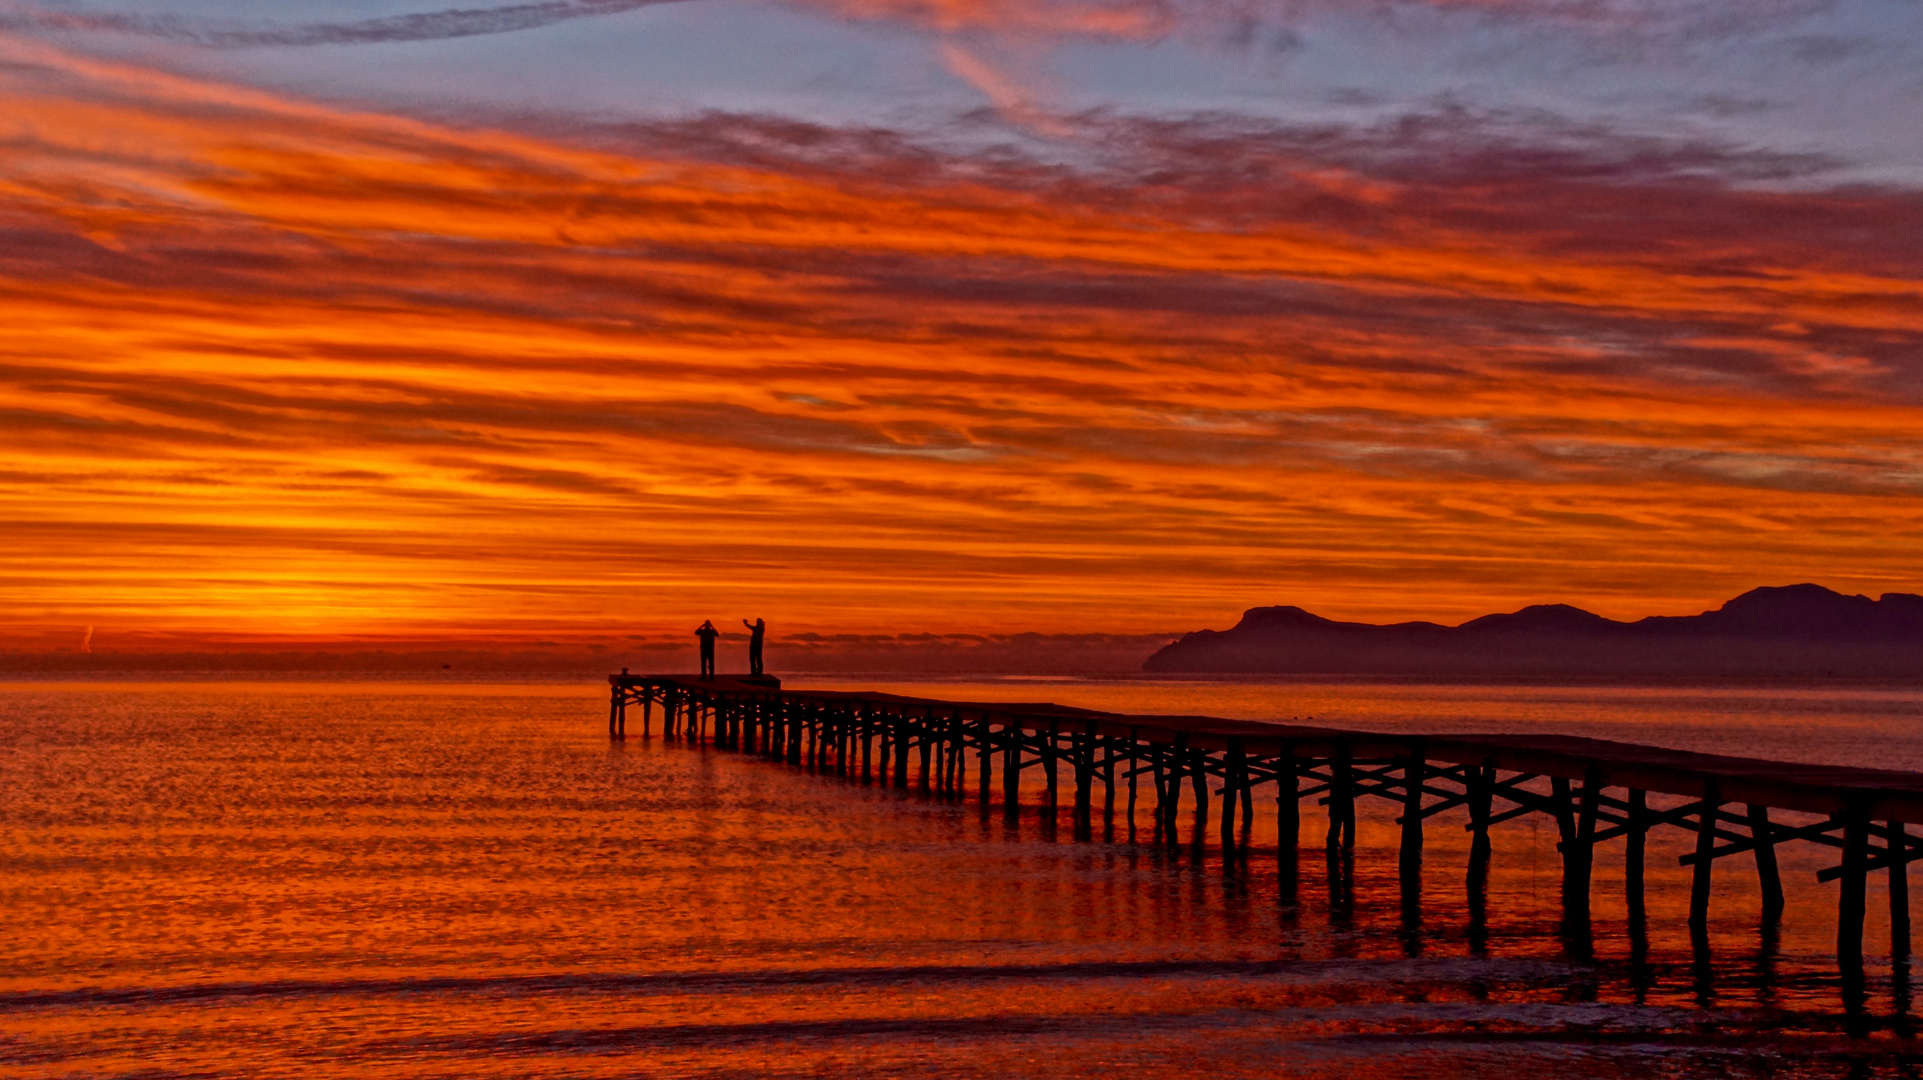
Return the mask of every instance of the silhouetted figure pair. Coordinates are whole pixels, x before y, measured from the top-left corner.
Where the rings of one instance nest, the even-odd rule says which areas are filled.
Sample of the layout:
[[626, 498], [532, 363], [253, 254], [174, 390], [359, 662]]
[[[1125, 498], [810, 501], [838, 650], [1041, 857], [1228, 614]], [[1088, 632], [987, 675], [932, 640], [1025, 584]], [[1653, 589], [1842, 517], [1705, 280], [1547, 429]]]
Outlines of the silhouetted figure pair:
[[709, 621], [705, 621], [695, 632], [700, 642], [700, 662], [701, 668], [700, 679], [712, 680], [715, 676], [716, 641], [720, 633]]
[[766, 630], [765, 620], [758, 618], [752, 623], [748, 623], [744, 618], [743, 623], [750, 631], [749, 654], [750, 676], [759, 676], [763, 675], [763, 652]]

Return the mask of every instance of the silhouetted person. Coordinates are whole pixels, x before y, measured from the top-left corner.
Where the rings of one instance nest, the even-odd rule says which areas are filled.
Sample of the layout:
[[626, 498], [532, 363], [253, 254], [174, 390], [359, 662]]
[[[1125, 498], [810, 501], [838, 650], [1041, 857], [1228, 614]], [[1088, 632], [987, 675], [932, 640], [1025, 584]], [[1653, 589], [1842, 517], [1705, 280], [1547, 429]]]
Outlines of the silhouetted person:
[[711, 621], [705, 621], [695, 632], [700, 642], [701, 679], [712, 680], [715, 676], [716, 641], [720, 632], [713, 627]]
[[763, 675], [763, 650], [765, 639], [766, 628], [764, 619], [757, 618], [753, 623], [749, 623], [744, 618], [743, 623], [750, 630], [749, 655], [750, 675], [755, 676]]

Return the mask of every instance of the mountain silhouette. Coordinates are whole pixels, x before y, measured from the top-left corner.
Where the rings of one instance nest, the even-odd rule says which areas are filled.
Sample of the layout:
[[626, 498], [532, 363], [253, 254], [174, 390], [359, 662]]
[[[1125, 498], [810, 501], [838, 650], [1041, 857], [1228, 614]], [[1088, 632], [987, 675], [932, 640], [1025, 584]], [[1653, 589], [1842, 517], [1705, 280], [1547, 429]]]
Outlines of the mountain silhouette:
[[1230, 631], [1193, 631], [1147, 659], [1144, 670], [1159, 673], [1481, 676], [1675, 676], [1923, 678], [1923, 595], [1889, 593], [1879, 599], [1841, 594], [1813, 583], [1753, 589], [1715, 609], [1695, 616], [1659, 616], [1621, 623], [1569, 605], [1534, 605], [1512, 613], [1487, 615], [1453, 627], [1423, 621], [1384, 625], [1330, 621], [1294, 606], [1252, 608]]

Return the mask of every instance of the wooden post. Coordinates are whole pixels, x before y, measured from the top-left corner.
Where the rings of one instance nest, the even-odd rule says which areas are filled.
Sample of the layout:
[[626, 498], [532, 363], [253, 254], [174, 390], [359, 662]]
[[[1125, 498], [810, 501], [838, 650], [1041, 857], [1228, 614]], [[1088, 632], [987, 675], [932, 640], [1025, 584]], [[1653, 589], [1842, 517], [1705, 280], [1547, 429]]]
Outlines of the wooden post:
[[1480, 765], [1465, 766], [1465, 784], [1472, 837], [1465, 882], [1469, 943], [1472, 954], [1480, 955], [1486, 949], [1487, 893], [1492, 851], [1490, 836], [1490, 825], [1496, 781], [1496, 769], [1493, 762], [1486, 761]]
[[1696, 859], [1693, 869], [1689, 921], [1690, 927], [1700, 930], [1706, 926], [1709, 903], [1716, 827], [1720, 802], [1720, 789], [1715, 779], [1704, 779], [1704, 793], [1698, 820], [1698, 833], [1696, 847]]
[[1052, 820], [1058, 808], [1058, 779], [1057, 775], [1058, 743], [1059, 733], [1056, 723], [1051, 721], [1048, 726], [1042, 756], [1042, 765], [1045, 785], [1044, 802]]
[[1206, 752], [1199, 748], [1193, 748], [1190, 752], [1191, 782], [1197, 802], [1194, 825], [1195, 829], [1195, 841], [1198, 845], [1204, 840], [1208, 819], [1209, 801], [1208, 781], [1206, 771]]
[[1241, 848], [1247, 849], [1252, 835], [1254, 811], [1253, 800], [1253, 786], [1249, 773], [1248, 759], [1244, 756], [1239, 767], [1238, 785], [1242, 818], [1239, 834]]
[[1077, 829], [1085, 831], [1090, 828], [1092, 815], [1093, 749], [1095, 738], [1092, 733], [1094, 725], [1091, 721], [1085, 731], [1073, 736], [1073, 756], [1076, 786], [1075, 799], [1075, 819]]
[[928, 721], [937, 731], [935, 748], [936, 774], [932, 789], [945, 798], [952, 792], [954, 779], [953, 775], [955, 754], [955, 748], [951, 718], [943, 716], [938, 722], [931, 713]]
[[1625, 837], [1625, 896], [1632, 923], [1641, 922], [1644, 910], [1644, 885], [1645, 845], [1647, 829], [1646, 791], [1631, 788], [1628, 792], [1628, 819]]
[[1156, 798], [1153, 820], [1154, 824], [1153, 835], [1158, 839], [1164, 835], [1169, 815], [1167, 793], [1165, 788], [1164, 761], [1161, 751], [1151, 744], [1148, 753], [1150, 764], [1150, 777], [1155, 790]]
[[1911, 938], [1906, 825], [1900, 821], [1890, 820], [1886, 822], [1885, 834], [1890, 863], [1888, 870], [1888, 892], [1891, 938], [1891, 959], [1893, 968], [1906, 964], [1911, 953]]
[[984, 811], [990, 804], [991, 791], [992, 756], [989, 715], [985, 710], [981, 715], [977, 730], [978, 746], [979, 802]]
[[1164, 839], [1173, 844], [1181, 794], [1181, 782], [1182, 762], [1186, 754], [1187, 734], [1178, 734], [1172, 748], [1157, 758], [1156, 780], [1158, 789], [1158, 810], [1161, 814]]
[[1844, 979], [1860, 982], [1862, 978], [1862, 935], [1865, 912], [1868, 817], [1862, 806], [1853, 803], [1846, 806], [1839, 900], [1836, 956]]
[[960, 714], [956, 712], [944, 717], [942, 721], [943, 740], [946, 749], [943, 779], [944, 796], [952, 801], [960, 798], [966, 778], [965, 744], [963, 726]]
[[1590, 896], [1593, 865], [1594, 836], [1602, 782], [1599, 770], [1592, 767], [1585, 771], [1578, 809], [1574, 852], [1571, 853], [1570, 862], [1575, 872], [1574, 887], [1569, 897], [1571, 905], [1570, 913], [1586, 925], [1590, 917]]
[[1569, 909], [1573, 893], [1575, 870], [1573, 857], [1576, 845], [1576, 817], [1570, 781], [1562, 777], [1551, 777], [1553, 812], [1557, 823], [1559, 840], [1558, 847], [1562, 865], [1561, 898], [1566, 916]]
[[1007, 816], [1012, 818], [1018, 815], [1019, 806], [1020, 759], [1022, 728], [1012, 716], [1003, 726], [1004, 747], [1003, 776], [1003, 804]]
[[1222, 819], [1220, 827], [1220, 839], [1225, 862], [1233, 858], [1237, 845], [1235, 827], [1237, 804], [1241, 796], [1239, 774], [1245, 758], [1241, 740], [1231, 739], [1224, 760], [1224, 786], [1222, 790]]
[[1277, 790], [1277, 846], [1279, 891], [1284, 901], [1293, 902], [1296, 896], [1300, 837], [1299, 778], [1295, 765], [1294, 746], [1285, 742], [1275, 766]]
[[1492, 850], [1489, 833], [1496, 773], [1494, 764], [1485, 764], [1467, 769], [1470, 828], [1472, 839], [1470, 854], [1470, 873], [1472, 877], [1480, 874], [1486, 876]]
[[1103, 776], [1105, 788], [1104, 807], [1104, 840], [1113, 840], [1116, 797], [1115, 767], [1116, 753], [1115, 740], [1111, 736], [1103, 742], [1100, 750], [1103, 754]]
[[891, 718], [894, 731], [894, 751], [895, 787], [903, 791], [909, 787], [908, 771], [908, 755], [910, 732], [908, 717], [905, 712], [898, 712]]
[[1748, 807], [1748, 821], [1754, 846], [1753, 850], [1762, 901], [1762, 919], [1768, 923], [1776, 923], [1780, 918], [1786, 905], [1776, 855], [1774, 839], [1766, 805], [1751, 803]]
[[1139, 737], [1136, 729], [1131, 727], [1128, 738], [1128, 786], [1127, 815], [1129, 835], [1132, 843], [1135, 835], [1136, 827], [1137, 792], [1139, 752]]
[[644, 694], [642, 699], [643, 709], [643, 717], [642, 727], [643, 740], [651, 739], [651, 708], [653, 699], [652, 692]]
[[617, 717], [621, 692], [620, 687], [612, 687], [611, 692], [608, 731], [610, 739], [616, 738], [617, 726]]
[[934, 748], [932, 717], [926, 714], [922, 719], [918, 742], [919, 746], [919, 768], [916, 787], [921, 794], [926, 795], [930, 793], [933, 780], [932, 774], [932, 756]]
[[1411, 744], [1409, 757], [1404, 761], [1403, 770], [1404, 785], [1399, 858], [1401, 873], [1406, 877], [1419, 868], [1424, 840], [1422, 807], [1423, 803], [1423, 789], [1426, 776], [1426, 753], [1420, 741]]
[[955, 737], [955, 779], [953, 793], [954, 801], [962, 801], [966, 797], [969, 778], [968, 746], [969, 724], [959, 709], [954, 715], [952, 720]]
[[1327, 846], [1330, 851], [1354, 849], [1354, 799], [1351, 775], [1351, 750], [1345, 742], [1339, 745], [1331, 762], [1331, 784], [1328, 799], [1328, 816], [1329, 820]]

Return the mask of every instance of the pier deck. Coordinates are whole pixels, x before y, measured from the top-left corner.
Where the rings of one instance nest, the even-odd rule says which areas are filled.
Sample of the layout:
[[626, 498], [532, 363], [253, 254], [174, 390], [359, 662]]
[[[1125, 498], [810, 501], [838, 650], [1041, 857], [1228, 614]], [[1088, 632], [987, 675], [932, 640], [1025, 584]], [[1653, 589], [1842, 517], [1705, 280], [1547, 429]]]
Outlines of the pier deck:
[[998, 797], [1006, 813], [1019, 811], [1021, 772], [1039, 768], [1044, 809], [1058, 808], [1063, 773], [1071, 783], [1077, 837], [1092, 838], [1098, 788], [1105, 834], [1112, 836], [1118, 798], [1126, 798], [1123, 820], [1133, 826], [1140, 780], [1153, 784], [1155, 833], [1173, 839], [1186, 785], [1198, 843], [1217, 802], [1224, 862], [1246, 857], [1256, 787], [1274, 786], [1282, 888], [1293, 888], [1303, 825], [1300, 802], [1313, 797], [1328, 810], [1325, 846], [1332, 855], [1353, 850], [1355, 800], [1368, 795], [1398, 803], [1405, 898], [1417, 886], [1425, 820], [1461, 806], [1469, 816], [1471, 911], [1488, 870], [1490, 827], [1531, 813], [1548, 815], [1559, 828], [1565, 925], [1586, 931], [1594, 845], [1619, 838], [1626, 844], [1626, 884], [1632, 915], [1641, 913], [1645, 836], [1654, 827], [1680, 828], [1695, 834], [1689, 922], [1695, 937], [1702, 938], [1709, 907], [1713, 860], [1748, 853], [1755, 863], [1767, 922], [1779, 918], [1784, 903], [1775, 847], [1790, 840], [1835, 848], [1839, 862], [1817, 874], [1820, 881], [1840, 880], [1837, 953], [1847, 999], [1862, 994], [1862, 934], [1868, 873], [1889, 871], [1893, 963], [1907, 972], [1910, 942], [1907, 864], [1923, 856], [1923, 837], [1909, 835], [1905, 823], [1923, 822], [1923, 774], [1733, 757], [1571, 736], [1386, 733], [1197, 716], [1116, 714], [1050, 704], [939, 700], [868, 692], [782, 690], [774, 678], [611, 675], [610, 736], [625, 738], [628, 706], [642, 706], [641, 735], [651, 736], [654, 708], [661, 708], [661, 734], [955, 799], [974, 787], [985, 811]]

